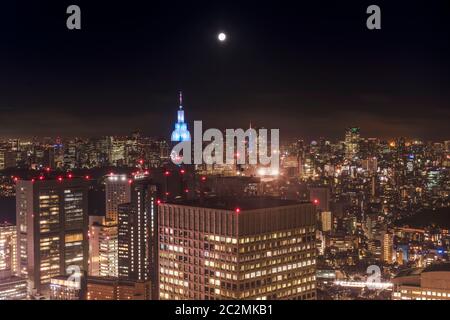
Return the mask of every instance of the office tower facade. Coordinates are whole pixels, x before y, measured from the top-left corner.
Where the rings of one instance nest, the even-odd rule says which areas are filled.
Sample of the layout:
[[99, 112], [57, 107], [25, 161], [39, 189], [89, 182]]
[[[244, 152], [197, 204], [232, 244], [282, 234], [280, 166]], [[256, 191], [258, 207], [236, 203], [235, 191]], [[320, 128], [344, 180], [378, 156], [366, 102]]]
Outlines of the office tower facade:
[[132, 281], [110, 277], [88, 277], [87, 284], [87, 300], [151, 300], [151, 281]]
[[55, 180], [19, 180], [16, 185], [16, 203], [17, 239], [17, 262], [19, 273], [27, 277], [30, 281], [30, 288], [33, 293], [41, 294], [48, 291], [51, 277], [65, 275], [69, 266], [82, 270], [87, 270], [88, 258], [88, 241], [87, 237], [88, 231], [87, 198], [88, 187], [87, 181], [80, 179], [65, 179], [59, 177]]
[[374, 174], [377, 172], [378, 168], [378, 161], [376, 157], [371, 157], [361, 161], [362, 167], [362, 169], [366, 171], [370, 174]]
[[351, 160], [356, 156], [359, 151], [360, 135], [360, 129], [356, 127], [351, 127], [346, 129], [345, 136], [344, 147], [345, 145], [345, 155], [346, 159]]
[[113, 221], [103, 219], [103, 222], [94, 222], [89, 229], [89, 275], [94, 276], [118, 277], [118, 225]]
[[5, 271], [9, 271], [13, 274], [17, 274], [17, 261], [16, 257], [17, 253], [17, 235], [16, 226], [6, 223], [0, 225], [0, 272]]
[[17, 261], [16, 257], [17, 253], [17, 239], [16, 226], [6, 223], [0, 225], [0, 300], [21, 300], [27, 298], [27, 282], [26, 278], [16, 276], [17, 270]]
[[52, 278], [50, 282], [50, 300], [83, 300], [85, 296], [85, 277], [81, 277], [76, 281], [66, 276], [58, 276]]
[[111, 174], [106, 177], [105, 183], [106, 205], [106, 218], [117, 223], [118, 219], [118, 205], [124, 203], [130, 203], [131, 185], [129, 178], [124, 174]]
[[234, 199], [229, 202], [219, 199], [204, 201], [187, 201], [179, 203], [164, 203], [159, 205], [159, 233], [160, 299], [316, 299], [316, 286], [315, 209], [312, 204], [263, 198], [242, 199], [238, 201]]
[[333, 220], [332, 213], [329, 211], [325, 211], [321, 212], [321, 219], [322, 231], [327, 232], [332, 231], [333, 227]]
[[0, 300], [23, 300], [27, 298], [27, 282], [26, 278], [14, 276], [9, 273], [9, 276], [6, 271], [0, 271]]
[[136, 176], [132, 184], [131, 203], [119, 205], [118, 216], [119, 221], [118, 230], [118, 251], [119, 279], [138, 281], [151, 281], [152, 285], [152, 296], [157, 300], [158, 288], [157, 256], [158, 236], [155, 229], [157, 225], [157, 186], [147, 177], [140, 177]]
[[386, 232], [383, 236], [383, 252], [382, 250], [383, 261], [388, 264], [392, 264], [393, 263], [394, 245], [394, 236], [392, 233]]

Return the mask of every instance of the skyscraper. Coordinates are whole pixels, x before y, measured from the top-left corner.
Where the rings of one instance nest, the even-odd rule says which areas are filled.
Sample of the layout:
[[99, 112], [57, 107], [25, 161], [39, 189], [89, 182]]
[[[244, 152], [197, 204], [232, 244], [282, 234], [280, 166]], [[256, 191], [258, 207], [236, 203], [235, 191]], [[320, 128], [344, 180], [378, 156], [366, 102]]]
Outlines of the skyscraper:
[[106, 203], [106, 219], [117, 223], [118, 219], [118, 205], [124, 203], [130, 202], [131, 184], [126, 174], [111, 174], [106, 177], [105, 183]]
[[345, 155], [346, 159], [351, 160], [354, 158], [359, 151], [360, 135], [360, 129], [357, 127], [351, 127], [346, 129], [345, 136]]
[[322, 211], [321, 213], [321, 217], [322, 231], [327, 232], [332, 231], [333, 227], [333, 217], [331, 212], [329, 211]]
[[190, 141], [191, 137], [184, 119], [184, 114], [182, 96], [182, 92], [180, 92], [179, 95], [179, 108], [177, 116], [177, 123], [175, 123], [175, 128], [171, 136], [171, 141], [174, 142]]
[[157, 300], [158, 288], [158, 261], [157, 257], [158, 235], [155, 229], [157, 225], [157, 199], [158, 191], [157, 187], [148, 176], [135, 176], [132, 185], [131, 198], [131, 202], [127, 204], [122, 204], [118, 206], [119, 231], [118, 238], [119, 245], [118, 250], [119, 279], [138, 281], [151, 281], [152, 289], [152, 297]]
[[48, 286], [52, 277], [67, 274], [67, 267], [78, 268], [82, 271], [87, 270], [88, 256], [88, 242], [87, 235], [88, 231], [87, 196], [88, 187], [86, 181], [82, 179], [66, 179], [59, 177], [55, 179], [45, 179], [19, 180], [16, 185], [16, 212], [18, 247], [17, 257], [19, 273], [28, 277], [31, 284], [30, 290], [38, 294], [48, 293]]
[[89, 256], [89, 275], [91, 276], [118, 277], [118, 228], [116, 222], [105, 219], [102, 223], [95, 222], [90, 226], [89, 235], [89, 245], [90, 249]]
[[279, 200], [267, 198], [204, 199], [204, 201], [183, 201], [175, 203], [163, 203], [159, 205], [159, 231], [160, 299], [316, 299], [316, 290], [315, 207], [310, 203], [299, 203], [295, 201]]
[[388, 264], [392, 264], [393, 263], [394, 243], [394, 236], [392, 233], [386, 232], [383, 236], [383, 261]]

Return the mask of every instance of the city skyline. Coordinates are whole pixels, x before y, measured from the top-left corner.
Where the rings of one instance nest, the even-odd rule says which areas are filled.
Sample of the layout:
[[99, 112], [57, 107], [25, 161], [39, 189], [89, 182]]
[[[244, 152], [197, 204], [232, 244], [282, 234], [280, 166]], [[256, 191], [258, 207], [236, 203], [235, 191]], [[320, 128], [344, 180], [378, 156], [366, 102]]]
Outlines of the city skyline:
[[[48, 3], [43, 1], [10, 1], [2, 5], [0, 25], [0, 300], [173, 300], [168, 303], [148, 302], [168, 318], [223, 315], [270, 316], [301, 307], [296, 300], [393, 300], [450, 300], [450, 82], [449, 1], [360, 1], [356, 3], [337, 1], [307, 3], [269, 0], [227, 1], [130, 1], [118, 4], [103, 0]], [[282, 306], [278, 300], [292, 300]]]

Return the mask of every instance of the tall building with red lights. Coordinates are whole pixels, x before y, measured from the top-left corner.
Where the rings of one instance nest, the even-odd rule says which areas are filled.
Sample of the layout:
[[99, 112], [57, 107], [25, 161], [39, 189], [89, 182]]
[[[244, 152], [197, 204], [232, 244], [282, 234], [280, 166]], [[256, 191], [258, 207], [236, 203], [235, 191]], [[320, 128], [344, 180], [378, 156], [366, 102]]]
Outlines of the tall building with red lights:
[[159, 263], [160, 299], [210, 300], [223, 299], [316, 299], [315, 207], [310, 203], [306, 203], [268, 198], [234, 198], [232, 199], [207, 199], [196, 201], [185, 201], [174, 203], [160, 203], [158, 212], [159, 219]]
[[143, 281], [151, 281], [153, 299], [157, 299], [158, 293], [158, 262], [157, 249], [158, 245], [157, 222], [157, 214], [158, 186], [147, 176], [135, 176], [131, 185], [131, 202], [118, 205], [118, 275], [120, 279], [140, 282]]
[[88, 184], [86, 179], [59, 177], [55, 179], [44, 179], [18, 180], [16, 184], [17, 255], [18, 271], [20, 275], [27, 276], [30, 281], [30, 289], [32, 294], [47, 294], [51, 278], [61, 275], [65, 275], [69, 266], [73, 269], [79, 267], [81, 271], [87, 271], [88, 257], [88, 223], [87, 204]]

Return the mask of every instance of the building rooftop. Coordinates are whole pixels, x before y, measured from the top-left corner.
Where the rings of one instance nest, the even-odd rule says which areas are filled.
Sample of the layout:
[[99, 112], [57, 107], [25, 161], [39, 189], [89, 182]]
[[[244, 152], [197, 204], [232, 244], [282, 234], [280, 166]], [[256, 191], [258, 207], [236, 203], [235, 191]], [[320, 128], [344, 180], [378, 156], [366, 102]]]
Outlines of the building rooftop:
[[403, 270], [396, 275], [395, 278], [405, 277], [410, 276], [417, 276], [423, 273], [432, 272], [450, 272], [450, 263], [446, 262], [448, 263], [436, 263], [429, 266], [425, 268], [415, 268], [404, 270]]
[[266, 208], [272, 208], [276, 207], [289, 206], [301, 204], [310, 203], [311, 202], [302, 202], [291, 200], [281, 200], [276, 198], [266, 197], [244, 197], [240, 198], [232, 197], [213, 197], [209, 198], [206, 198], [202, 200], [197, 199], [193, 200], [176, 200], [167, 204], [185, 205], [183, 206], [199, 207], [215, 209], [232, 210], [254, 210]]
[[423, 272], [450, 272], [450, 263], [446, 262], [448, 263], [436, 263], [429, 266], [424, 269]]

